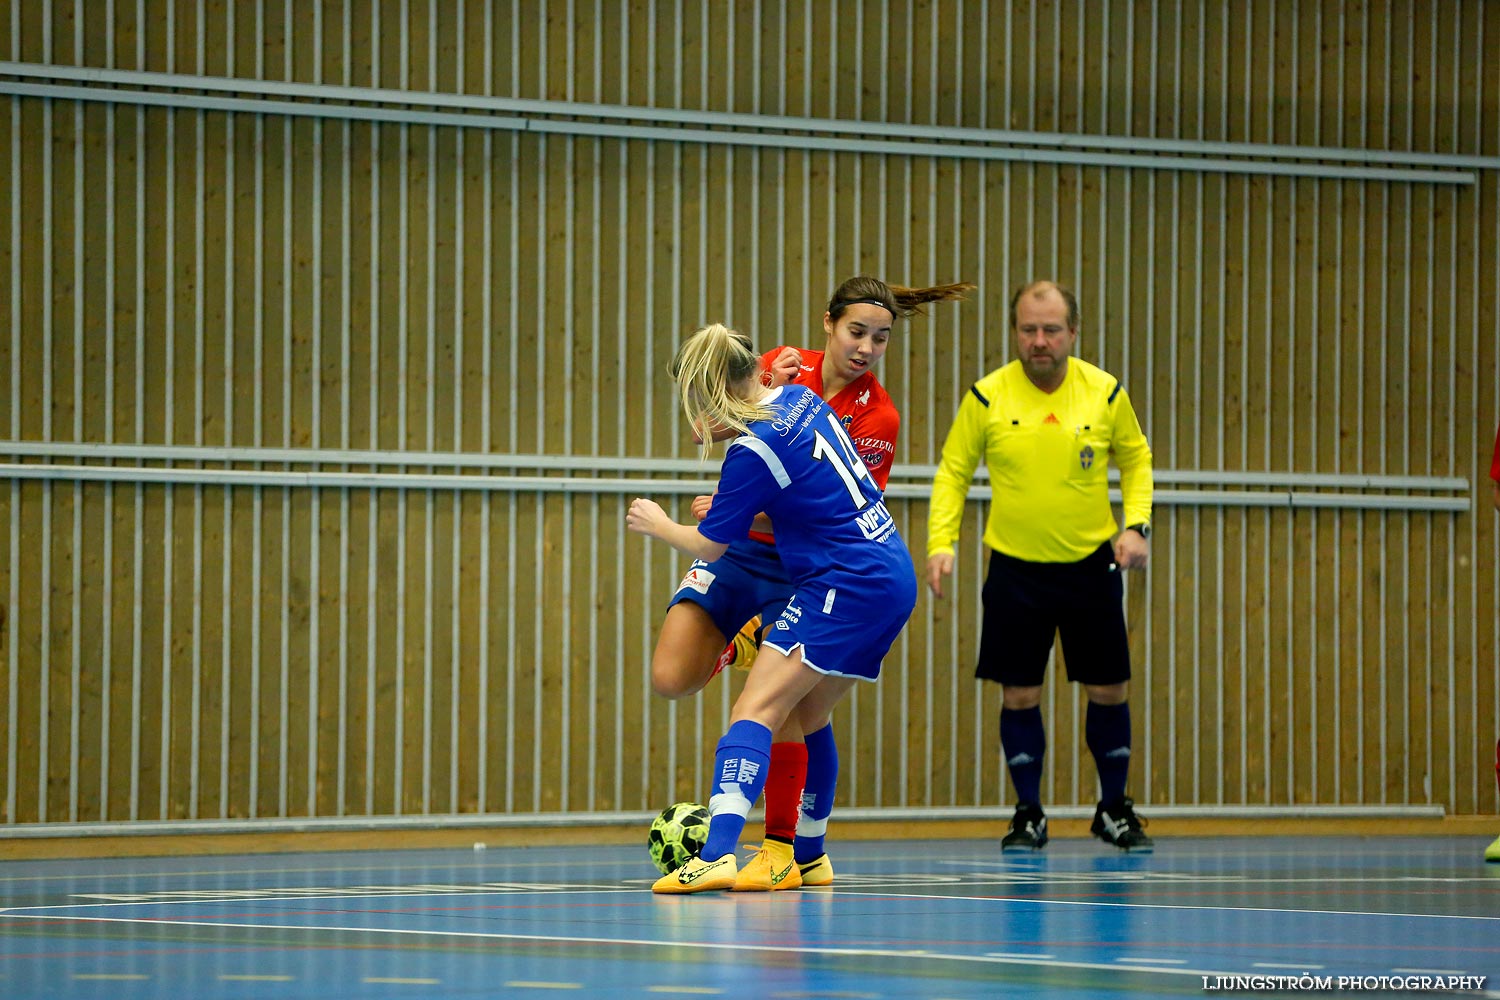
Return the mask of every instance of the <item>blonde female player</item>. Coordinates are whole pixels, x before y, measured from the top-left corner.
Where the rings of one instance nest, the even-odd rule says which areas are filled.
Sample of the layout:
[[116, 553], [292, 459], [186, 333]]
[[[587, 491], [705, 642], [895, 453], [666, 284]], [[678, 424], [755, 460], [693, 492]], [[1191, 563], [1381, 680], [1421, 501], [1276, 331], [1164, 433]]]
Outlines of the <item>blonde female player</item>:
[[710, 441], [730, 441], [712, 506], [697, 526], [676, 523], [651, 499], [632, 501], [626, 525], [709, 564], [719, 560], [762, 511], [776, 524], [776, 545], [793, 590], [764, 639], [716, 752], [709, 839], [698, 855], [653, 885], [659, 893], [687, 893], [735, 888], [738, 872], [734, 850], [749, 810], [765, 786], [773, 733], [794, 716], [806, 731], [825, 721], [857, 679], [876, 680], [883, 658], [915, 607], [915, 571], [905, 544], [841, 421], [816, 393], [803, 386], [766, 387], [760, 380], [760, 361], [744, 336], [717, 324], [698, 331], [684, 343], [672, 365], [689, 425], [707, 453]]
[[[974, 285], [957, 284], [912, 288], [893, 286], [866, 274], [844, 280], [833, 292], [822, 317], [826, 341], [822, 351], [780, 346], [762, 355], [761, 365], [772, 387], [789, 383], [806, 386], [819, 395], [840, 419], [877, 488], [885, 490], [900, 425], [900, 413], [872, 370], [885, 354], [895, 321], [919, 313], [927, 303], [962, 299]], [[769, 523], [762, 516], [747, 538], [736, 539], [718, 561], [694, 560], [671, 601], [652, 661], [652, 688], [663, 697], [678, 698], [697, 693], [727, 664], [747, 669], [753, 661], [761, 623], [773, 620], [793, 591], [777, 553]], [[836, 741], [827, 719], [815, 720], [805, 735], [800, 721], [792, 718], [774, 739], [766, 788], [765, 839], [755, 857], [738, 873], [737, 891], [762, 891], [832, 883], [833, 867], [824, 849], [824, 834], [832, 808], [838, 768]], [[712, 497], [700, 495], [691, 507], [700, 521], [710, 509]]]

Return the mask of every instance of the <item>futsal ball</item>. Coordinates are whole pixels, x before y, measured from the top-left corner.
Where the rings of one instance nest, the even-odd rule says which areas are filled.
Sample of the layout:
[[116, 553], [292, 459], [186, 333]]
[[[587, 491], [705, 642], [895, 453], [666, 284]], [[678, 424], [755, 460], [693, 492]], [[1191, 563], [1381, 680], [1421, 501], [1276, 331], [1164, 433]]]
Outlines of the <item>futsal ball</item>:
[[652, 822], [648, 839], [649, 854], [654, 865], [663, 875], [675, 871], [702, 848], [708, 838], [710, 814], [704, 806], [689, 802], [678, 802], [664, 809]]

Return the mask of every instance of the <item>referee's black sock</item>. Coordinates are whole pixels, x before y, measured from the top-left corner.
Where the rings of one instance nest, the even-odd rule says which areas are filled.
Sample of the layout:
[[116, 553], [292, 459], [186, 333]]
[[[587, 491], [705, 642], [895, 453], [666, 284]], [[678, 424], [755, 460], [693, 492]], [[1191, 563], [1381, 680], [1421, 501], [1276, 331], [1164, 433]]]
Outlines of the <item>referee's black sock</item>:
[[1026, 709], [1002, 709], [1000, 719], [1000, 736], [1008, 767], [1020, 803], [1040, 805], [1040, 789], [1043, 759], [1046, 745], [1043, 717], [1039, 706]]
[[1128, 703], [1104, 705], [1090, 701], [1087, 706], [1085, 725], [1086, 741], [1095, 760], [1101, 787], [1101, 801], [1112, 804], [1125, 796], [1131, 748], [1131, 724]]

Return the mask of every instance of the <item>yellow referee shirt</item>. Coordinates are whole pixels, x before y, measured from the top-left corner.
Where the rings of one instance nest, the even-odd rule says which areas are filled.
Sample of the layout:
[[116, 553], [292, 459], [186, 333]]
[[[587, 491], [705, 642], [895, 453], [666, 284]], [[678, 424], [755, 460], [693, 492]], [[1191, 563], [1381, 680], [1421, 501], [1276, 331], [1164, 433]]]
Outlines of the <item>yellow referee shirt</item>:
[[1050, 394], [1035, 387], [1016, 360], [980, 379], [966, 394], [945, 443], [934, 483], [930, 507], [928, 553], [953, 552], [960, 532], [964, 501], [981, 455], [989, 471], [993, 497], [984, 537], [986, 545], [1008, 556], [1032, 562], [1056, 563], [1080, 561], [1118, 532], [1109, 501], [1107, 471], [1111, 459], [1120, 468], [1125, 525], [1150, 521], [1153, 487], [1150, 449], [1127, 395], [1117, 379], [1092, 364], [1070, 356], [1063, 384]]

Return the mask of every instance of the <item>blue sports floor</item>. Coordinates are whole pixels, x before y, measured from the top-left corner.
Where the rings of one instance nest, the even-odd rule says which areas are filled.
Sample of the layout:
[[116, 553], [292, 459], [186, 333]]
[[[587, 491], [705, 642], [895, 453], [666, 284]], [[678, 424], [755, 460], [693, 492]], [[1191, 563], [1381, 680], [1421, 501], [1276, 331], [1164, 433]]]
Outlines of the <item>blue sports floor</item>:
[[1203, 975], [1487, 976], [1481, 996], [1500, 997], [1500, 867], [1480, 860], [1485, 842], [1471, 838], [1160, 839], [1154, 856], [1123, 855], [1094, 841], [1056, 840], [1037, 856], [1002, 856], [990, 841], [838, 843], [833, 850], [835, 887], [766, 894], [653, 895], [645, 847], [572, 847], [0, 862], [0, 998], [388, 998], [634, 996], [794, 998], [950, 998], [1205, 995]]

